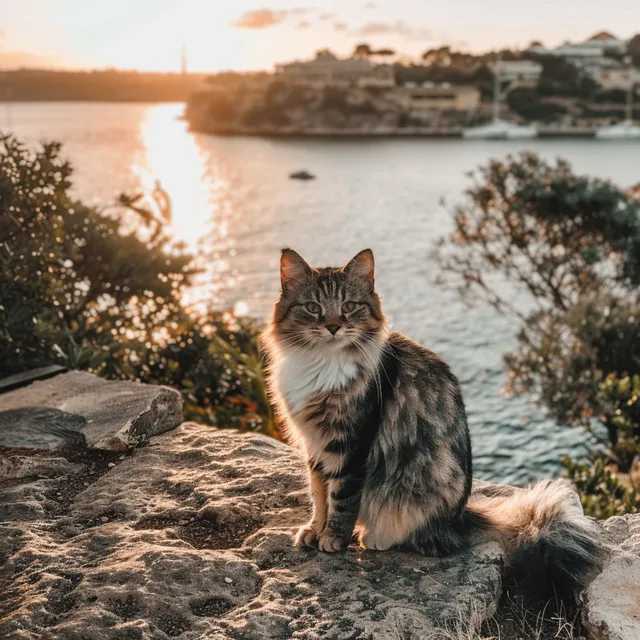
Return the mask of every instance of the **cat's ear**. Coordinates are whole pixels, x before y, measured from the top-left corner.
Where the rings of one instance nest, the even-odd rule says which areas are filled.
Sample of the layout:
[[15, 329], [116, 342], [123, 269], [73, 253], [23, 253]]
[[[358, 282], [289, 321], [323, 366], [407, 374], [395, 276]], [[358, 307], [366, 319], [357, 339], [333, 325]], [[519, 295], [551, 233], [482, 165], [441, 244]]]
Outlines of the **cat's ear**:
[[374, 285], [374, 276], [375, 264], [373, 252], [369, 249], [364, 249], [357, 254], [344, 268], [344, 272], [348, 274], [349, 277], [354, 277], [365, 278], [370, 284], [372, 288]]
[[282, 250], [280, 266], [281, 284], [283, 292], [295, 284], [303, 282], [311, 277], [313, 272], [312, 269], [298, 253], [291, 249], [286, 248]]

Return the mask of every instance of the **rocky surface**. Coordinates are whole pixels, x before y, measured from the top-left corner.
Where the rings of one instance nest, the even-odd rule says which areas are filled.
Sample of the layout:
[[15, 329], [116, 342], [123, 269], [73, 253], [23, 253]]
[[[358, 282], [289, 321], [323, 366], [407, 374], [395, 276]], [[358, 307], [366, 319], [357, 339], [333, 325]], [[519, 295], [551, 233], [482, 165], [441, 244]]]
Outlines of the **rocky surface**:
[[640, 636], [640, 514], [609, 518], [602, 526], [611, 553], [602, 572], [592, 583], [584, 595], [583, 622], [592, 640], [638, 640]]
[[108, 381], [84, 372], [74, 371], [3, 394], [0, 400], [0, 447], [45, 450], [76, 449], [86, 447], [114, 451], [123, 451], [136, 446], [153, 436], [175, 428], [182, 422], [182, 400], [179, 393], [166, 387], [119, 381]]
[[[426, 638], [434, 628], [470, 625], [493, 613], [501, 594], [501, 551], [492, 543], [442, 560], [397, 552], [376, 553], [352, 549], [332, 555], [294, 549], [290, 537], [309, 515], [300, 459], [294, 450], [264, 436], [222, 431], [189, 423], [151, 440], [150, 444], [127, 455], [85, 459], [66, 469], [49, 457], [46, 464], [66, 473], [55, 477], [26, 478], [34, 509], [4, 514], [0, 530], [0, 637], [27, 639], [229, 638], [234, 639], [327, 638], [336, 640]], [[19, 460], [11, 467], [22, 479], [4, 480], [4, 490], [25, 481], [28, 465]]]

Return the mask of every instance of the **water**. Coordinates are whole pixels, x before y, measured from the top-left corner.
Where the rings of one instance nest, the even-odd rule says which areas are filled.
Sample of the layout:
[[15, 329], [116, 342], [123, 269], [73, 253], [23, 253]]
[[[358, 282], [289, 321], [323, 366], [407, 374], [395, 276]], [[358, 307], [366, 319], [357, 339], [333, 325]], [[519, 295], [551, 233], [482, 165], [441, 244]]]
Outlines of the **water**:
[[[216, 304], [265, 318], [277, 294], [279, 250], [289, 245], [316, 265], [341, 264], [367, 245], [374, 249], [377, 262], [377, 284], [394, 328], [430, 347], [449, 362], [462, 383], [472, 433], [476, 475], [488, 479], [521, 483], [559, 473], [562, 454], [584, 455], [586, 439], [582, 431], [555, 426], [528, 398], [505, 398], [499, 394], [505, 379], [500, 355], [514, 346], [517, 323], [482, 304], [470, 310], [461, 305], [456, 292], [431, 284], [438, 271], [429, 254], [433, 242], [451, 228], [450, 215], [440, 199], [456, 202], [469, 182], [466, 173], [489, 159], [530, 148], [550, 157], [563, 156], [572, 162], [576, 171], [609, 178], [626, 187], [640, 180], [640, 144], [583, 140], [550, 140], [498, 142], [447, 140], [272, 140], [217, 137], [187, 133], [185, 123], [176, 119], [183, 106], [80, 103], [13, 104], [4, 117], [0, 110], [0, 127], [11, 121], [12, 130], [24, 140], [58, 139], [75, 167], [75, 194], [104, 206], [123, 190], [152, 189], [156, 177], [172, 198], [175, 236], [196, 247], [200, 242], [210, 250], [214, 287], [205, 295]], [[314, 182], [288, 181], [289, 172], [306, 168], [318, 177]]]

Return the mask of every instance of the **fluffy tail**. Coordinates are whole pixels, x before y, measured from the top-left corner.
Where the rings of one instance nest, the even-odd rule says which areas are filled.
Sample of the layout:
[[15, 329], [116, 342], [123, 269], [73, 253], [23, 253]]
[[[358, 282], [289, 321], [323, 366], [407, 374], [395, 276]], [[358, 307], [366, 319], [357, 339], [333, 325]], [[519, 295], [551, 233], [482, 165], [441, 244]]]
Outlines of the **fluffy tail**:
[[467, 507], [469, 519], [476, 525], [472, 528], [480, 538], [491, 538], [499, 542], [506, 550], [508, 567], [513, 578], [522, 586], [538, 591], [552, 587], [563, 597], [573, 595], [584, 588], [602, 567], [603, 551], [599, 538], [599, 528], [593, 521], [583, 515], [582, 507], [575, 492], [562, 481], [542, 481], [530, 489], [515, 489], [511, 487], [490, 485], [476, 489], [469, 499]]

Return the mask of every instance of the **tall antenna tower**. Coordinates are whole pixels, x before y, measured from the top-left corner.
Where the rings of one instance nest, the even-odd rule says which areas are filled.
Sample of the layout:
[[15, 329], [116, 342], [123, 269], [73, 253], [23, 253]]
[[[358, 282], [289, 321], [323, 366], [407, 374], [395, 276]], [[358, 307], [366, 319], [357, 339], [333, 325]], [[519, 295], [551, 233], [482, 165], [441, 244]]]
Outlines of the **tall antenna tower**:
[[181, 48], [181, 61], [180, 68], [182, 76], [187, 74], [187, 63], [186, 46], [183, 44]]

